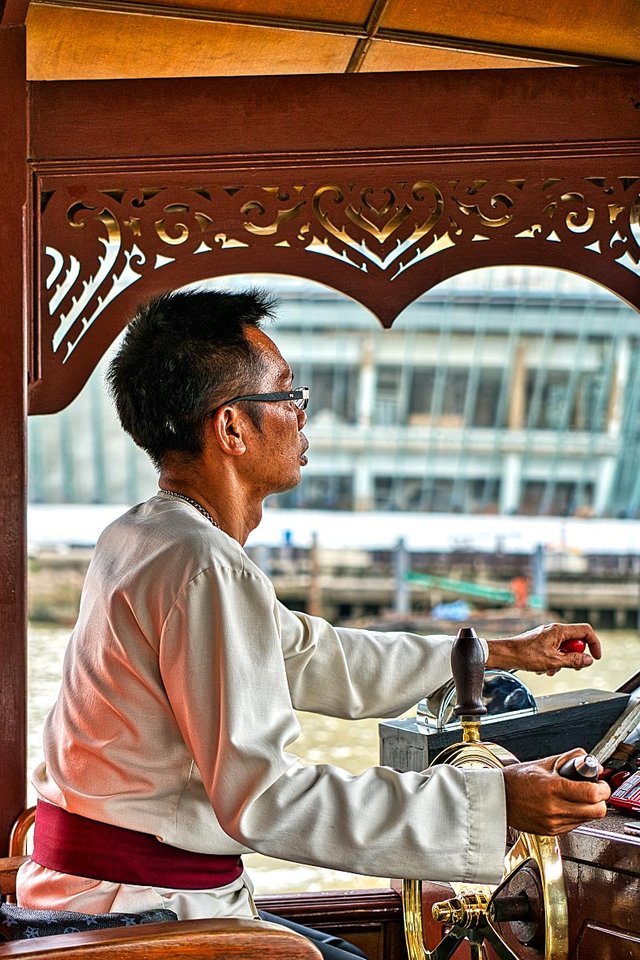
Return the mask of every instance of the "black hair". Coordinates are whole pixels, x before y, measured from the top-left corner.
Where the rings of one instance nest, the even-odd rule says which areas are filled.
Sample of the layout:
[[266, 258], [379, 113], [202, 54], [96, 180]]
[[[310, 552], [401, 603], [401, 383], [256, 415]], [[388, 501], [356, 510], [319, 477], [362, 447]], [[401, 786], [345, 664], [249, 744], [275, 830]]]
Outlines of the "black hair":
[[[264, 368], [261, 357], [244, 335], [247, 326], [261, 327], [263, 319], [272, 317], [277, 303], [268, 293], [254, 289], [238, 292], [198, 289], [168, 292], [141, 306], [127, 328], [122, 344], [108, 367], [107, 383], [123, 428], [150, 457], [159, 470], [167, 453], [176, 451], [195, 458], [203, 452], [205, 415], [213, 408], [242, 393], [255, 392]], [[256, 421], [260, 414], [248, 406], [249, 415]]]

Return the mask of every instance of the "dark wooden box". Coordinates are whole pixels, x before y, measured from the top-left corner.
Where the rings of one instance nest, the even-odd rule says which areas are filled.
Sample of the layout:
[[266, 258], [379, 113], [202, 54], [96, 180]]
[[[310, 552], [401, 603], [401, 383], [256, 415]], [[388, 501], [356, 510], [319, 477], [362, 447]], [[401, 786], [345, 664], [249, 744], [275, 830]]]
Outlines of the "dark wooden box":
[[[575, 692], [542, 696], [536, 699], [538, 712], [530, 715], [495, 718], [484, 720], [481, 727], [481, 740], [500, 743], [522, 761], [561, 753], [574, 747], [582, 747], [588, 751], [604, 736], [627, 706], [629, 694], [613, 693], [592, 689]], [[380, 722], [379, 729], [381, 764], [402, 771], [423, 771], [444, 747], [461, 740], [461, 727], [439, 730], [431, 730], [413, 718]]]

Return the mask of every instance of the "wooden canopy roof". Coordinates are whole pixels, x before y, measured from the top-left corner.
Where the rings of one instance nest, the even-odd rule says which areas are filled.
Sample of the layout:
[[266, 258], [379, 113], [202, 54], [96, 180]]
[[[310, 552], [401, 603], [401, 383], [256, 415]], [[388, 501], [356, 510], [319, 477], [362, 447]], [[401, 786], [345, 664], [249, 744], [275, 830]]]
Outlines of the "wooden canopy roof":
[[[437, 0], [427, 3], [416, 0], [170, 0], [30, 0], [27, 21], [27, 77], [33, 80], [219, 76], [445, 70], [561, 65], [625, 64], [640, 61], [640, 6], [636, 0], [553, 0], [524, 3], [520, 0]], [[3, 0], [7, 4], [26, 4], [27, 0]]]
[[0, 77], [2, 81], [0, 156], [0, 401], [3, 413], [3, 453], [0, 459], [0, 676], [3, 749], [0, 753], [0, 847], [25, 803], [26, 709], [26, 394], [32, 412], [52, 412], [72, 399], [137, 302], [160, 290], [208, 277], [248, 272], [292, 273], [326, 283], [368, 306], [386, 325], [419, 294], [460, 271], [502, 263], [544, 264], [575, 271], [600, 282], [640, 309], [640, 71], [640, 4], [635, 0], [429, 0], [8, 0], [0, 0]]

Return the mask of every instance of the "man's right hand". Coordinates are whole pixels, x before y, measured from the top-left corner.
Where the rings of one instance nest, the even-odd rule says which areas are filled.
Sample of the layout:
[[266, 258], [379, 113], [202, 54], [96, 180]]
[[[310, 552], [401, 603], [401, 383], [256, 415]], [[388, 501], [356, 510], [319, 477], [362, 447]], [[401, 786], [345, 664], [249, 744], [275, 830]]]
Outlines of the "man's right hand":
[[570, 758], [584, 754], [584, 750], [573, 750], [561, 755], [549, 757], [541, 760], [514, 764], [503, 769], [507, 807], [507, 821], [510, 826], [518, 830], [536, 834], [553, 836], [565, 833], [590, 820], [603, 818], [606, 813], [606, 802], [611, 792], [609, 786], [603, 781], [590, 782], [569, 780], [560, 776], [557, 771]]

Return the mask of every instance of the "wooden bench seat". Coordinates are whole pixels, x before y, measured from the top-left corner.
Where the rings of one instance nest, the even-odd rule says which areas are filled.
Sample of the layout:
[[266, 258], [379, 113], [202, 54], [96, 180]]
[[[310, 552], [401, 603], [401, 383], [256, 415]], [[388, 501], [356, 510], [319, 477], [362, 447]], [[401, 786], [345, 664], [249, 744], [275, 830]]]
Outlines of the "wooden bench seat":
[[[320, 954], [310, 941], [291, 930], [269, 923], [247, 919], [207, 919], [130, 926], [22, 940], [0, 941], [0, 959], [24, 957], [33, 960], [38, 958], [92, 960], [180, 960], [252, 960], [264, 957], [273, 960], [319, 960]], [[7, 897], [15, 895], [16, 873], [25, 856], [0, 859], [0, 892]]]
[[172, 958], [188, 960], [251, 960], [262, 957], [274, 960], [319, 960], [320, 954], [310, 942], [296, 933], [285, 928], [249, 919], [207, 919], [117, 928], [0, 943], [0, 958], [19, 958], [59, 960], [107, 960], [168, 960]]

